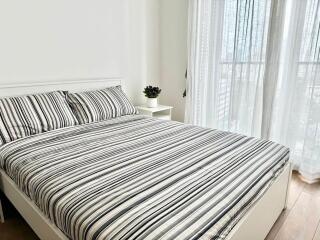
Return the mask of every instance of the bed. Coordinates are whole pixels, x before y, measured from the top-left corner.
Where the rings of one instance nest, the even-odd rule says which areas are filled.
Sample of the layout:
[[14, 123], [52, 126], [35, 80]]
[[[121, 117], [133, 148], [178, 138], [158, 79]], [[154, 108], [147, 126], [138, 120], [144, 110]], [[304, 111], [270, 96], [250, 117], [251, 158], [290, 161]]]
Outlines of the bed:
[[[160, 120], [139, 115], [128, 115], [104, 121], [63, 128], [20, 139], [0, 147], [1, 189], [22, 215], [41, 239], [233, 239], [263, 239], [285, 206], [290, 175], [289, 150], [281, 145], [232, 133], [198, 127], [171, 121]], [[96, 80], [96, 85], [115, 85], [112, 81]], [[71, 90], [77, 84], [72, 82], [67, 87]], [[54, 84], [50, 88], [62, 88], [61, 84]], [[84, 87], [89, 84], [83, 83]]]

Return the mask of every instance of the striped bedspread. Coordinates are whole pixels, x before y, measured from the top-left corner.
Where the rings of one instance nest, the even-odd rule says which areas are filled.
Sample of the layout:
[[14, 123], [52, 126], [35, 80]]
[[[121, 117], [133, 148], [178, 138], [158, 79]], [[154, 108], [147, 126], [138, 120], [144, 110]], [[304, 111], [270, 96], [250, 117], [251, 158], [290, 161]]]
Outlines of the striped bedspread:
[[53, 222], [71, 239], [224, 239], [233, 227], [266, 190], [283, 169], [289, 158], [289, 150], [281, 145], [236, 134], [192, 126], [170, 121], [163, 121], [135, 115], [122, 117], [106, 121], [60, 129], [17, 140], [0, 147], [0, 165], [26, 195], [33, 200], [46, 216]]

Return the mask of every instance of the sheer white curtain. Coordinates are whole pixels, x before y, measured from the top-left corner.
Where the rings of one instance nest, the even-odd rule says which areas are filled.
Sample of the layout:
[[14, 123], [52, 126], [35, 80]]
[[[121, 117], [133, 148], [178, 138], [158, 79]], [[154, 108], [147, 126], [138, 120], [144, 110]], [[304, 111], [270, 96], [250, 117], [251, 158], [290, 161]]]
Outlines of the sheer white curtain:
[[310, 181], [319, 177], [320, 163], [320, 134], [318, 130], [320, 122], [320, 98], [319, 57], [320, 53], [319, 0], [189, 0], [189, 47], [187, 93], [186, 116], [186, 122], [202, 126], [211, 127], [274, 140], [290, 147], [291, 151], [291, 158], [296, 168]]
[[290, 147], [291, 153], [291, 159], [295, 169], [299, 170], [306, 180], [311, 182], [320, 177], [320, 0], [290, 0], [290, 4], [287, 8], [287, 19], [285, 25], [286, 32], [283, 44], [283, 51], [281, 65], [281, 69], [278, 80], [277, 94], [275, 100], [272, 118], [271, 139], [279, 142]]
[[[272, 95], [276, 79], [272, 77], [278, 72], [278, 50], [277, 39], [282, 38], [282, 29], [278, 29], [283, 20], [282, 11], [284, 1], [258, 0], [189, 0], [189, 53], [187, 99], [186, 121], [198, 125], [211, 127], [238, 132], [249, 135], [260, 136], [262, 120], [269, 121], [264, 116], [261, 106], [266, 105], [264, 109], [269, 109], [269, 104], [264, 102], [262, 97], [264, 92]], [[264, 84], [264, 79], [267, 75], [272, 80]], [[268, 38], [271, 32], [274, 38]]]

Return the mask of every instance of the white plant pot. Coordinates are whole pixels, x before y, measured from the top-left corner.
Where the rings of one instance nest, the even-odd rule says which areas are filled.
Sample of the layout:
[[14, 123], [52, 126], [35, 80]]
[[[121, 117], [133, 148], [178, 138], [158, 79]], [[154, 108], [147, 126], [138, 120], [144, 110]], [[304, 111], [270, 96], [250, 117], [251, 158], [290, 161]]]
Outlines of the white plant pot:
[[152, 108], [156, 108], [158, 105], [158, 99], [156, 98], [147, 98], [147, 107]]

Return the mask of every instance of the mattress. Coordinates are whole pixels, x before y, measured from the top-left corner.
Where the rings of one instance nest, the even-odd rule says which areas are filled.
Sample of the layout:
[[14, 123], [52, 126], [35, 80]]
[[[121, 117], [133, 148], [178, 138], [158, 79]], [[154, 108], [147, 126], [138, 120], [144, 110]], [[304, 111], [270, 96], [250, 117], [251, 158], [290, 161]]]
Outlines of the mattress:
[[264, 193], [283, 170], [289, 159], [289, 149], [275, 143], [228, 132], [203, 128], [171, 121], [160, 120], [136, 115], [132, 115], [105, 121], [60, 129], [28, 137], [6, 144], [0, 148], [0, 165], [18, 186], [63, 233], [71, 239], [224, 239], [240, 219]]

